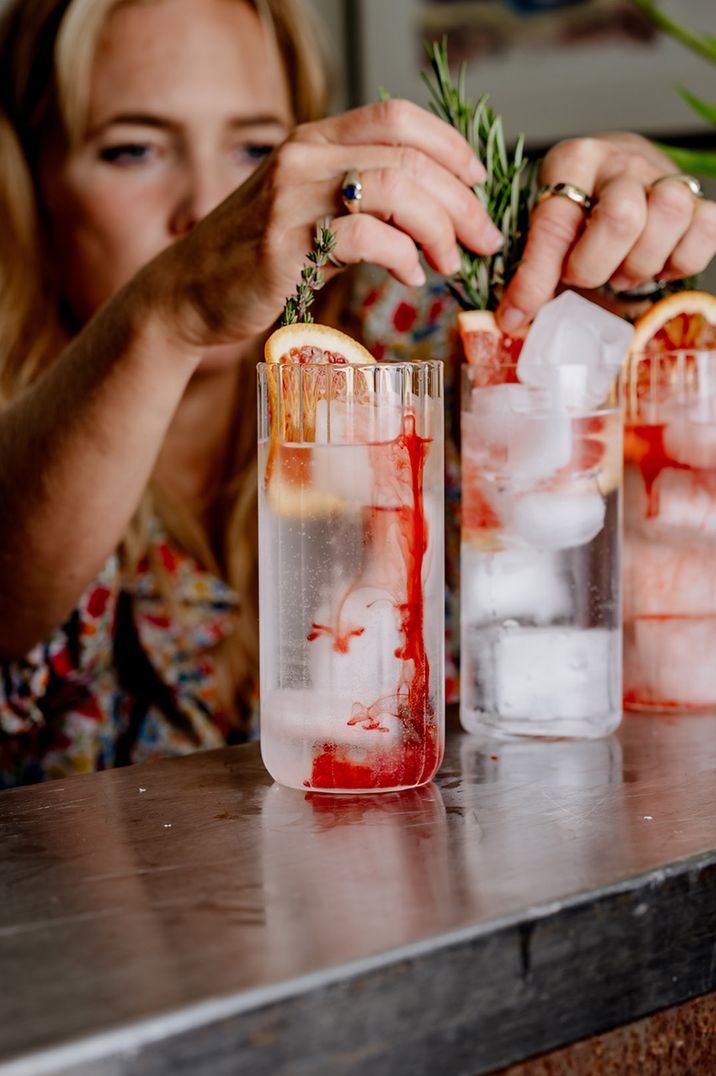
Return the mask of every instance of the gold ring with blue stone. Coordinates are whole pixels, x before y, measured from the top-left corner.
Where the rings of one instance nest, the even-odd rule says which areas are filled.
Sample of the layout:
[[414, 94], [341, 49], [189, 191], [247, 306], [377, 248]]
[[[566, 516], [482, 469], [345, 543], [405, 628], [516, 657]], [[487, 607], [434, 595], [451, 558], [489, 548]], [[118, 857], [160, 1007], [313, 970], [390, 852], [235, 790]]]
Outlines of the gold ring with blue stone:
[[360, 212], [360, 205], [363, 195], [363, 186], [360, 179], [359, 173], [355, 170], [350, 170], [346, 174], [343, 180], [341, 188], [341, 197], [344, 205], [349, 213], [356, 213]]

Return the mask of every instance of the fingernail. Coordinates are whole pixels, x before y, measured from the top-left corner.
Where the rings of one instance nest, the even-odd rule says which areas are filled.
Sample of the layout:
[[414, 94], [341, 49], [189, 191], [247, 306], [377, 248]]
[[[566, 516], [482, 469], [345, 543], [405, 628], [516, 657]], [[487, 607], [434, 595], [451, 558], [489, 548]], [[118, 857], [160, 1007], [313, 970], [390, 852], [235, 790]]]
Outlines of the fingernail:
[[455, 275], [460, 272], [462, 263], [459, 252], [456, 248], [451, 254], [446, 257], [445, 262], [446, 275]]
[[498, 312], [498, 322], [502, 330], [509, 334], [514, 332], [528, 321], [527, 315], [521, 310], [514, 306], [506, 306], [503, 310]]
[[632, 283], [633, 283], [631, 279], [627, 274], [621, 273], [613, 275], [610, 281], [612, 288], [618, 291], [621, 290], [627, 290]]
[[483, 239], [483, 245], [487, 253], [495, 253], [503, 247], [504, 243], [504, 237], [501, 231], [490, 221], [484, 230]]
[[478, 158], [474, 157], [469, 166], [467, 174], [469, 185], [476, 185], [482, 182], [486, 176], [486, 172], [485, 168]]
[[418, 266], [408, 275], [408, 281], [411, 286], [418, 287], [423, 286], [426, 282], [426, 275], [422, 267]]

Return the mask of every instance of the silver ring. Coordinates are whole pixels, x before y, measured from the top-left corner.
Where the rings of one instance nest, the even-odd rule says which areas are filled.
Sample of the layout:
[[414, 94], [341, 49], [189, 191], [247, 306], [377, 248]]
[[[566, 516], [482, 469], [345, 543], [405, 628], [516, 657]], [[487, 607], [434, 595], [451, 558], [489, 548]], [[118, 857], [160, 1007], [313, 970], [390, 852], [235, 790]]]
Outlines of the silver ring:
[[536, 204], [539, 205], [548, 199], [555, 196], [564, 197], [577, 204], [587, 215], [596, 203], [596, 199], [594, 199], [582, 189], [568, 182], [556, 182], [542, 187], [537, 194]]
[[700, 181], [694, 176], [684, 173], [663, 174], [646, 187], [648, 193], [651, 191], [660, 183], [671, 180], [680, 182], [687, 186], [695, 198], [703, 198], [703, 191]]
[[359, 173], [355, 170], [349, 170], [344, 177], [341, 188], [341, 198], [345, 207], [349, 213], [356, 213], [360, 212], [360, 205], [363, 195], [363, 186], [360, 179]]
[[[327, 215], [316, 221], [316, 234], [319, 235], [322, 230], [332, 230], [333, 216]], [[331, 251], [327, 256], [328, 261], [335, 267], [340, 269], [345, 268], [347, 264], [340, 259]]]

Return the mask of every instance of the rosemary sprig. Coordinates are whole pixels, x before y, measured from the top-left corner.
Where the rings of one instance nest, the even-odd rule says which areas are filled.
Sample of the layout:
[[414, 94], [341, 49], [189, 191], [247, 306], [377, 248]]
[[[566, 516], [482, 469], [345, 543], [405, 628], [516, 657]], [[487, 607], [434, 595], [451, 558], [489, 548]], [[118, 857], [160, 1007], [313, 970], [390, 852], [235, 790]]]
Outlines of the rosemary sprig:
[[447, 285], [465, 309], [496, 309], [502, 292], [514, 273], [523, 254], [533, 193], [536, 162], [531, 162], [524, 156], [524, 136], [520, 135], [513, 150], [509, 152], [505, 144], [502, 121], [487, 104], [487, 94], [474, 103], [465, 94], [466, 65], [461, 63], [456, 83], [452, 78], [447, 57], [447, 38], [443, 37], [442, 41], [425, 44], [433, 75], [424, 72], [422, 77], [431, 95], [430, 107], [434, 113], [452, 125], [464, 136], [486, 168], [487, 176], [483, 183], [473, 188], [475, 194], [503, 235], [505, 244], [497, 254], [488, 256], [478, 255], [461, 246], [461, 268], [458, 283], [451, 281]]
[[335, 246], [336, 238], [335, 233], [329, 228], [320, 223], [316, 228], [313, 248], [307, 255], [308, 264], [303, 267], [300, 281], [296, 287], [295, 295], [286, 299], [280, 322], [281, 326], [301, 322], [313, 322], [313, 318], [308, 308], [313, 304], [316, 292], [322, 288], [325, 282], [322, 270]]

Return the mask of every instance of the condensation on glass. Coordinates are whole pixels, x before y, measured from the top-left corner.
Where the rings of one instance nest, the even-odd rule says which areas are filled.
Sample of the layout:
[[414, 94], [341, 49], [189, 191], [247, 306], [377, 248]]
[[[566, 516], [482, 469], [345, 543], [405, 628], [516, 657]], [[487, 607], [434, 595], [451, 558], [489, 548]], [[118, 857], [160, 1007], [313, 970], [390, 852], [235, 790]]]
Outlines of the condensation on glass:
[[418, 786], [430, 780], [441, 762], [444, 740], [444, 591], [443, 394], [441, 362], [362, 365], [337, 364], [258, 364], [259, 410], [260, 700], [262, 757], [270, 773], [280, 783], [297, 788], [336, 792], [391, 790]]

